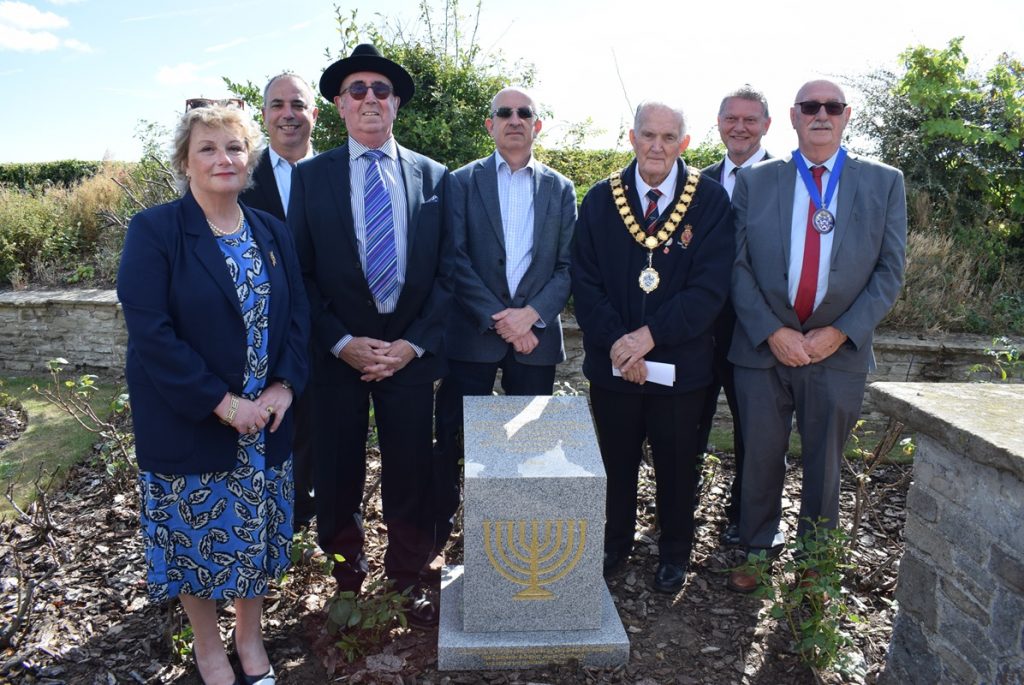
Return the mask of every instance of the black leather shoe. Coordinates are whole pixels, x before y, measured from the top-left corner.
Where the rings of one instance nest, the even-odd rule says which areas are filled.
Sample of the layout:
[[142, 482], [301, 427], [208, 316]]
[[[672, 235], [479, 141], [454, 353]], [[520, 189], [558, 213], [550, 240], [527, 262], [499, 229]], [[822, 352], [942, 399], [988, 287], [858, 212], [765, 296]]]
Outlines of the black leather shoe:
[[676, 594], [683, 586], [687, 571], [687, 565], [678, 565], [666, 562], [660, 562], [652, 582], [651, 587], [655, 591], [668, 594]]
[[406, 620], [410, 626], [421, 629], [429, 629], [437, 626], [439, 622], [439, 606], [436, 600], [432, 598], [428, 589], [424, 587], [414, 587], [409, 596], [409, 604], [406, 610]]
[[624, 564], [628, 556], [624, 554], [618, 554], [611, 552], [605, 551], [603, 558], [603, 576], [607, 578], [615, 574]]
[[738, 530], [738, 525], [730, 522], [720, 536], [720, 544], [724, 547], [734, 547], [740, 545], [740, 540]]

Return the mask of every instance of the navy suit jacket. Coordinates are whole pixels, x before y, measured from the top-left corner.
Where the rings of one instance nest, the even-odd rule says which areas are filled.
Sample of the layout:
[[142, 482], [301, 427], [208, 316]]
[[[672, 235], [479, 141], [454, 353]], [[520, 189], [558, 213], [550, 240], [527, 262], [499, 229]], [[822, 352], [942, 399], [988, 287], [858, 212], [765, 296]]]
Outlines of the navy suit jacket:
[[506, 276], [506, 252], [497, 181], [496, 156], [492, 154], [455, 171], [452, 196], [452, 230], [455, 246], [455, 298], [457, 306], [452, 309], [446, 331], [446, 349], [450, 358], [466, 362], [494, 363], [504, 358], [510, 347], [494, 329], [493, 314], [505, 309], [533, 306], [546, 326], [532, 328], [539, 341], [537, 347], [528, 355], [514, 353], [517, 361], [529, 365], [553, 365], [565, 359], [560, 315], [570, 295], [570, 248], [576, 217], [575, 189], [570, 180], [539, 162], [535, 162], [533, 243], [530, 265], [514, 293], [510, 293]]
[[[236, 462], [238, 431], [222, 424], [212, 412], [227, 392], [241, 395], [246, 351], [246, 331], [236, 291], [220, 250], [203, 213], [190, 192], [180, 199], [139, 212], [129, 223], [116, 286], [128, 332], [126, 371], [136, 437], [136, 452], [140, 469], [161, 473], [175, 474], [229, 471]], [[267, 213], [242, 207], [269, 274], [271, 287], [267, 379], [287, 379], [300, 394], [307, 379], [308, 308], [291, 234], [285, 225]], [[292, 414], [289, 410], [276, 433], [266, 432], [266, 456], [268, 465], [280, 465], [292, 451]]]
[[269, 146], [263, 151], [253, 174], [253, 184], [239, 195], [240, 201], [249, 207], [267, 212], [282, 221], [286, 220], [285, 213], [271, 163]]
[[[593, 384], [623, 393], [679, 394], [709, 385], [712, 379], [712, 324], [726, 300], [734, 251], [733, 215], [728, 196], [720, 184], [699, 182], [695, 195], [671, 242], [653, 251], [652, 265], [660, 274], [660, 286], [646, 295], [637, 283], [641, 270], [647, 266], [648, 250], [638, 244], [627, 230], [613, 200], [608, 179], [595, 184], [582, 201], [572, 252], [572, 285], [576, 316], [583, 333], [585, 354], [584, 373]], [[612, 376], [610, 348], [620, 337], [645, 325], [649, 326], [655, 346], [645, 359], [676, 365], [676, 380], [673, 388], [651, 383], [640, 385]], [[634, 185], [636, 160], [621, 173], [625, 194], [635, 217], [643, 215]], [[677, 203], [687, 176], [687, 166], [679, 159], [677, 189], [671, 204]], [[679, 239], [688, 226], [694, 236], [685, 250]]]
[[781, 326], [805, 331], [830, 325], [848, 335], [848, 340], [820, 364], [845, 371], [866, 373], [874, 368], [872, 341], [875, 328], [895, 302], [901, 288], [904, 272], [907, 222], [905, 192], [902, 171], [850, 153], [843, 168], [838, 188], [836, 224], [831, 253], [831, 266], [825, 298], [802, 325], [789, 301], [788, 276], [796, 167], [791, 156], [761, 162], [737, 175], [735, 194], [737, 253], [733, 272], [732, 297], [738, 318], [728, 359], [736, 365], [752, 368], [772, 368], [777, 362], [766, 339]]
[[398, 152], [408, 205], [408, 256], [405, 281], [394, 312], [386, 316], [378, 312], [361, 265], [351, 208], [349, 150], [346, 144], [300, 163], [293, 172], [288, 217], [295, 239], [311, 309], [313, 345], [312, 363], [313, 381], [318, 385], [358, 384], [361, 373], [331, 354], [330, 350], [344, 335], [365, 336], [388, 341], [404, 339], [426, 350], [422, 357], [416, 358], [389, 379], [397, 384], [416, 384], [435, 380], [445, 374], [444, 323], [451, 303], [452, 241], [447, 229], [447, 203], [450, 174], [443, 165], [398, 145]]

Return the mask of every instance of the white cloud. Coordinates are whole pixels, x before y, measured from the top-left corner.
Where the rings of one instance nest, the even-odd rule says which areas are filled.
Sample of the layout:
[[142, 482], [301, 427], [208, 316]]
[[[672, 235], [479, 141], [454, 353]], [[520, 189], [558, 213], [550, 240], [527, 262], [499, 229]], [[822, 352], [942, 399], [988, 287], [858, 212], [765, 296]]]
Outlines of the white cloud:
[[55, 5], [62, 6], [74, 4], [78, 4], [84, 0], [49, 0], [50, 3]]
[[214, 63], [196, 64], [187, 62], [171, 66], [160, 67], [156, 75], [157, 83], [164, 86], [187, 86], [223, 89], [223, 81], [218, 78], [205, 75], [202, 72]]
[[0, 4], [0, 25], [26, 30], [56, 29], [66, 27], [69, 23], [67, 19], [51, 12], [44, 12], [27, 3], [8, 0], [3, 0]]
[[0, 50], [12, 50], [18, 52], [42, 52], [57, 49], [60, 45], [60, 39], [52, 33], [41, 31], [27, 31], [0, 24]]
[[62, 43], [64, 47], [83, 53], [90, 53], [94, 52], [93, 48], [89, 45], [76, 39], [64, 39]]
[[206, 52], [217, 52], [229, 49], [248, 42], [248, 39], [244, 38], [237, 38], [227, 42], [212, 46], [205, 49]]
[[[79, 52], [88, 53], [93, 51], [90, 45], [74, 38], [62, 39], [50, 31], [69, 27], [69, 22], [66, 18], [51, 12], [42, 11], [30, 4], [13, 0], [2, 0], [0, 4], [0, 50], [9, 50], [19, 52], [43, 52], [56, 50], [62, 47]], [[50, 0], [56, 4], [80, 1], [78, 0]]]

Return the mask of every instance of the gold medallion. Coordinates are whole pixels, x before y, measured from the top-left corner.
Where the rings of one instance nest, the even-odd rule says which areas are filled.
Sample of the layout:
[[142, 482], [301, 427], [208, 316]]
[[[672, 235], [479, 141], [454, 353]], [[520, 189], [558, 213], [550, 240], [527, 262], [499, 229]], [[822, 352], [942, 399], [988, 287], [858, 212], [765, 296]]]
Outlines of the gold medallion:
[[[640, 272], [639, 279], [640, 288], [648, 294], [654, 291], [660, 284], [660, 276], [652, 264], [653, 250], [671, 240], [679, 224], [683, 219], [693, 198], [700, 179], [700, 172], [690, 168], [683, 190], [678, 201], [671, 211], [663, 226], [654, 235], [647, 235], [635, 217], [626, 199], [621, 179], [621, 172], [617, 171], [610, 175], [609, 180], [615, 205], [628, 231], [639, 244], [648, 250], [647, 267]], [[688, 246], [692, 235], [692, 227], [687, 226], [684, 248]]]

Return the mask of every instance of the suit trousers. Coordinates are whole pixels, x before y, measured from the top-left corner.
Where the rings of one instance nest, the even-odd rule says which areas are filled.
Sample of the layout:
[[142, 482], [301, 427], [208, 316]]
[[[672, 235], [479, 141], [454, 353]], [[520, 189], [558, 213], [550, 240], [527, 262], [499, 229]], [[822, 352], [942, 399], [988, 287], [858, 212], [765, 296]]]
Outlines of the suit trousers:
[[308, 387], [306, 391], [296, 399], [292, 406], [295, 429], [293, 441], [293, 467], [295, 499], [293, 515], [293, 528], [297, 530], [308, 525], [316, 513], [313, 492], [313, 434], [314, 426], [312, 388]]
[[368, 425], [371, 397], [379, 442], [383, 517], [388, 533], [388, 545], [384, 560], [386, 574], [399, 591], [417, 582], [420, 571], [428, 559], [432, 541], [430, 519], [429, 490], [422, 485], [430, 481], [431, 464], [433, 382], [402, 386], [390, 378], [377, 382], [358, 382], [338, 386], [314, 385], [316, 428], [314, 435], [314, 474], [319, 542], [325, 553], [342, 555], [345, 561], [336, 565], [334, 571], [340, 589], [358, 591], [365, 576], [367, 567], [363, 550], [365, 538], [362, 522], [362, 503], [366, 474]]
[[615, 555], [627, 556], [632, 550], [637, 510], [638, 477], [645, 438], [650, 445], [656, 481], [656, 510], [660, 530], [659, 561], [680, 565], [688, 565], [694, 537], [694, 513], [692, 505], [698, 476], [698, 428], [707, 388], [672, 395], [618, 392], [591, 385], [591, 402], [607, 479], [605, 551]]
[[775, 366], [767, 369], [735, 367], [735, 380], [747, 451], [743, 474], [741, 519], [739, 529], [741, 543], [754, 553], [763, 550], [777, 550], [786, 542], [780, 530], [782, 512], [781, 505], [786, 469], [786, 456], [794, 414], [801, 439], [802, 465], [801, 503], [797, 536], [807, 533], [820, 518], [827, 519], [826, 527], [835, 528], [838, 524], [842, 451], [850, 433], [859, 417], [867, 374], [833, 369], [819, 363], [800, 367]]
[[502, 371], [501, 386], [504, 393], [511, 396], [550, 396], [553, 391], [555, 365], [534, 366], [521, 363], [516, 359], [514, 351], [510, 345], [506, 355], [501, 361], [485, 363], [448, 360], [449, 373], [442, 381], [437, 394], [436, 421], [436, 441], [433, 458], [434, 554], [438, 554], [444, 549], [452, 530], [460, 499], [459, 477], [461, 472], [460, 462], [464, 457], [461, 438], [463, 426], [463, 398], [467, 396], [491, 396], [498, 370]]
[[735, 472], [731, 486], [730, 499], [725, 510], [729, 524], [739, 525], [742, 497], [742, 475], [745, 456], [745, 447], [742, 431], [742, 423], [736, 395], [733, 364], [727, 360], [735, 318], [731, 303], [726, 303], [726, 309], [719, 316], [714, 328], [715, 337], [713, 363], [713, 381], [708, 390], [701, 418], [699, 445], [700, 449], [706, 452], [715, 414], [718, 409], [719, 391], [724, 390], [732, 418], [735, 465]]

